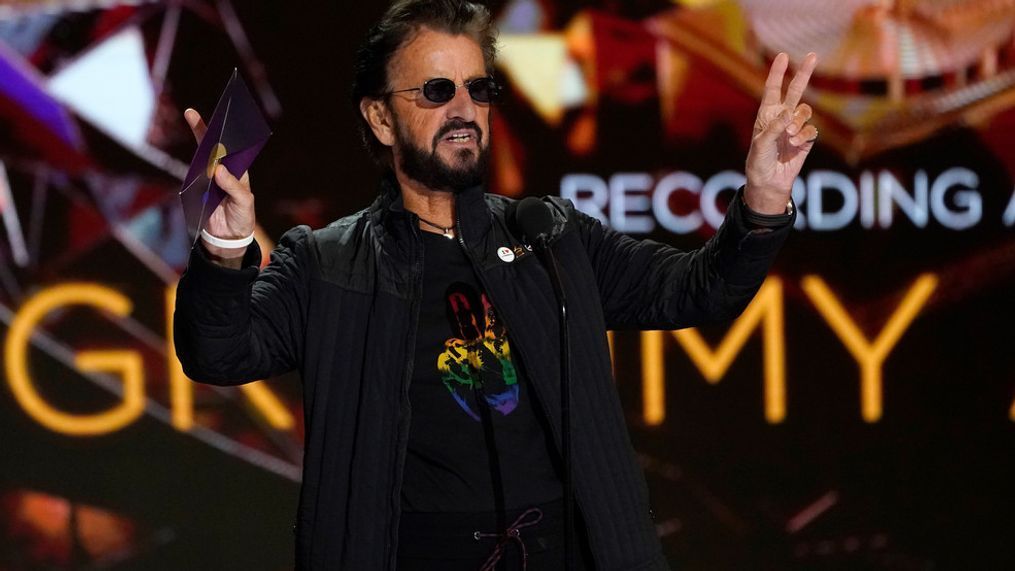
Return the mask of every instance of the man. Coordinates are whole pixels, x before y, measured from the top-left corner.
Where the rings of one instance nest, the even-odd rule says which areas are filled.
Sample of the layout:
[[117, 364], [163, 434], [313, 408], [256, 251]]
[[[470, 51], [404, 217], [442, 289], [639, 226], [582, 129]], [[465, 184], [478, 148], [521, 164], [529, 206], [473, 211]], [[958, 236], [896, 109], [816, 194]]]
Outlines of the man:
[[[494, 41], [486, 8], [463, 0], [399, 0], [372, 29], [358, 54], [353, 98], [361, 115], [364, 139], [385, 172], [380, 195], [369, 208], [317, 230], [299, 226], [284, 234], [266, 269], [258, 271], [259, 248], [249, 241], [256, 220], [248, 176], [237, 180], [220, 165], [214, 175], [228, 196], [210, 219], [179, 286], [175, 319], [177, 352], [190, 378], [216, 384], [235, 384], [298, 369], [303, 379], [306, 434], [304, 473], [296, 527], [298, 569], [488, 569], [527, 557], [528, 569], [560, 569], [562, 536], [558, 328], [553, 290], [543, 267], [512, 229], [505, 213], [511, 199], [484, 194], [483, 184], [489, 150]], [[562, 265], [570, 315], [574, 486], [579, 536], [576, 569], [667, 569], [652, 522], [644, 477], [636, 463], [612, 380], [606, 329], [676, 328], [735, 317], [752, 299], [793, 222], [790, 189], [816, 137], [809, 106], [798, 103], [817, 60], [811, 53], [782, 96], [788, 57], [781, 53], [772, 65], [747, 162], [747, 186], [736, 195], [721, 229], [700, 249], [691, 253], [617, 234], [558, 198], [546, 198], [556, 223], [549, 243]], [[205, 128], [196, 111], [184, 114], [199, 140]]]

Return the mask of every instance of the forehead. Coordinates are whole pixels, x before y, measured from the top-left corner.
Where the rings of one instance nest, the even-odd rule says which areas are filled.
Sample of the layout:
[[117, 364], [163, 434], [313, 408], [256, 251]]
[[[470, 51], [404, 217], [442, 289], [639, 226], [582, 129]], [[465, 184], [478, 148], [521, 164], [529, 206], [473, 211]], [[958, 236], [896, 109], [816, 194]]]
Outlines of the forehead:
[[485, 75], [486, 71], [481, 46], [469, 35], [453, 35], [423, 26], [406, 44], [402, 46], [391, 60], [389, 70], [389, 79], [390, 83], [418, 82], [437, 77], [444, 77], [456, 80], [462, 80]]

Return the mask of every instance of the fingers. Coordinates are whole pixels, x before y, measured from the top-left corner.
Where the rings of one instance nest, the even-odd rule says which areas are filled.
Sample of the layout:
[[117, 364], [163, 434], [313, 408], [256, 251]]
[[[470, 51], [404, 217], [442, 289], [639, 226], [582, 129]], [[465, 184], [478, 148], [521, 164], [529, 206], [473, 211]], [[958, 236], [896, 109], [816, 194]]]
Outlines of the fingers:
[[806, 125], [794, 136], [790, 137], [789, 142], [792, 145], [798, 147], [802, 146], [808, 143], [813, 143], [816, 139], [818, 135], [818, 129], [813, 125]]
[[788, 109], [784, 109], [781, 113], [772, 120], [764, 129], [758, 137], [758, 142], [765, 144], [773, 144], [780, 135], [789, 127], [793, 120], [793, 115]]
[[184, 111], [184, 117], [190, 127], [195, 138], [199, 145], [207, 130], [207, 128], [203, 120], [198, 112], [191, 108], [189, 108]]
[[796, 73], [788, 88], [784, 105], [789, 108], [796, 108], [809, 82], [810, 77], [816, 66], [817, 60], [817, 55], [812, 52], [807, 54], [801, 66]]
[[766, 79], [764, 95], [762, 101], [762, 106], [779, 104], [782, 100], [782, 89], [785, 73], [788, 67], [789, 59], [787, 53], [779, 53], [773, 62], [767, 79]]
[[217, 165], [214, 174], [215, 183], [234, 200], [239, 204], [245, 204], [250, 201], [253, 197], [248, 184], [244, 184], [248, 179], [247, 175], [245, 172], [242, 180], [238, 179], [232, 175], [223, 164]]
[[811, 107], [805, 103], [798, 105], [793, 114], [793, 120], [787, 128], [786, 133], [791, 136], [797, 134], [804, 126], [811, 117], [813, 112]]

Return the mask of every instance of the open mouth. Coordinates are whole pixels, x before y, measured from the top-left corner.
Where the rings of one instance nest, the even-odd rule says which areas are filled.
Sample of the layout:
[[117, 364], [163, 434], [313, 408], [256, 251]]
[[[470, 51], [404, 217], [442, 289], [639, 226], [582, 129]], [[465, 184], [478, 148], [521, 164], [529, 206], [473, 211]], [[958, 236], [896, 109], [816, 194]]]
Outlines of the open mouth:
[[473, 132], [464, 130], [456, 130], [443, 137], [442, 141], [454, 144], [469, 144], [475, 141], [476, 137]]

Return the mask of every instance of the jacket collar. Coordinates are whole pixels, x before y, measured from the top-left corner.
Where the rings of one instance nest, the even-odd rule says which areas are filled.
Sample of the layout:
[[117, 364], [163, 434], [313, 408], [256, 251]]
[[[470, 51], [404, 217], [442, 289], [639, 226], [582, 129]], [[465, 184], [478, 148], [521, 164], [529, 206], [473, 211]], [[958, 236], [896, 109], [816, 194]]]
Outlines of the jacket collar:
[[[412, 212], [405, 210], [401, 191], [393, 173], [389, 171], [381, 178], [379, 194], [370, 209], [372, 219], [379, 228], [399, 242], [410, 239], [413, 235], [411, 228], [413, 224], [417, 224], [418, 217]], [[456, 195], [456, 202], [458, 229], [467, 245], [474, 246], [486, 235], [492, 225], [492, 216], [485, 199], [485, 188], [482, 184], [464, 190]]]

